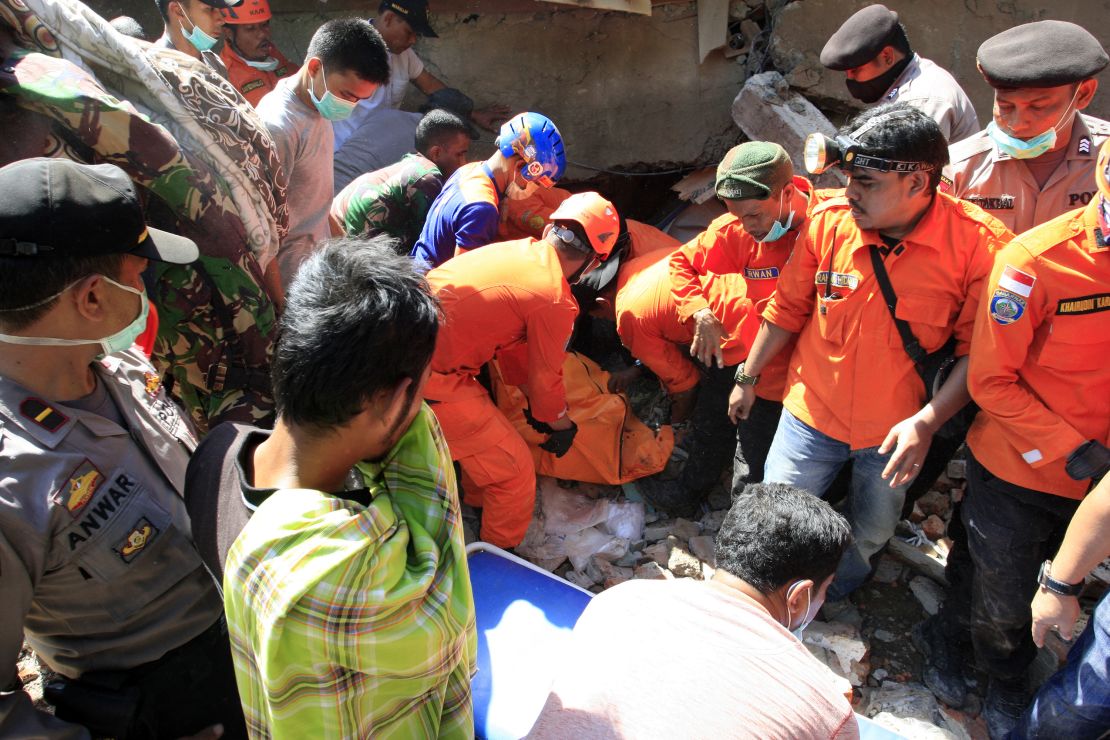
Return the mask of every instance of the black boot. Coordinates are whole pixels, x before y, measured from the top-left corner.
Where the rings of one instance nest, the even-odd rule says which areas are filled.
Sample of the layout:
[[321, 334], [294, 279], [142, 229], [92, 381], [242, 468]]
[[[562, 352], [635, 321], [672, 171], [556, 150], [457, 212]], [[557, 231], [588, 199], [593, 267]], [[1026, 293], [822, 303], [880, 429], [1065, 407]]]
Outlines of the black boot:
[[991, 740], [1004, 740], [1018, 724], [1028, 704], [1028, 694], [1023, 681], [1004, 681], [992, 678], [989, 682], [986, 696], [983, 706], [982, 716], [986, 723]]
[[924, 656], [923, 675], [924, 683], [941, 702], [953, 708], [960, 708], [966, 701], [967, 686], [964, 677], [959, 647], [943, 633], [940, 615], [934, 615], [914, 627], [911, 634], [913, 645]]

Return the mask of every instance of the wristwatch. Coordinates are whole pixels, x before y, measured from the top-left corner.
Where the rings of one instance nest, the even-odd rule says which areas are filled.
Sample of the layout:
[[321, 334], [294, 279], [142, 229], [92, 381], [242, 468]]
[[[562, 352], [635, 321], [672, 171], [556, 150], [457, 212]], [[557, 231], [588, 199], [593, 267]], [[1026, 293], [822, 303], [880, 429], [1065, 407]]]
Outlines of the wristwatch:
[[1052, 578], [1050, 574], [1051, 564], [1051, 560], [1046, 560], [1041, 565], [1038, 576], [1038, 585], [1053, 593], [1064, 596], [1078, 596], [1082, 590], [1084, 585], [1083, 580], [1076, 584], [1071, 584], [1061, 581]]
[[744, 372], [745, 368], [745, 363], [741, 362], [738, 366], [734, 376], [734, 381], [736, 385], [756, 385], [759, 379], [759, 375], [749, 375]]

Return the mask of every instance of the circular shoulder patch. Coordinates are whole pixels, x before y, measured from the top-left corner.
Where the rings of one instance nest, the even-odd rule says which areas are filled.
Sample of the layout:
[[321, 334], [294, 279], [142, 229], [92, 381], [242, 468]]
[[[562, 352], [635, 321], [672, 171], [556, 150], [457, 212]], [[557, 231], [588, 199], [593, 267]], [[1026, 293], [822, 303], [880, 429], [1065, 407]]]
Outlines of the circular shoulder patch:
[[993, 320], [1002, 325], [1008, 325], [1020, 319], [1025, 309], [1025, 302], [1020, 296], [1003, 290], [996, 290], [991, 298], [990, 307], [990, 314]]

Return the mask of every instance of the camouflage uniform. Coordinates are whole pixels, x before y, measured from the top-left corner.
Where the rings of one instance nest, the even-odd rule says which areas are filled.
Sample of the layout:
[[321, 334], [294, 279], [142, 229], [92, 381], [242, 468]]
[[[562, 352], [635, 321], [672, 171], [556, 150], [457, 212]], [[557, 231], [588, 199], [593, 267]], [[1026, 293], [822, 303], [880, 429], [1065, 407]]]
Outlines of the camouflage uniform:
[[442, 189], [443, 177], [436, 165], [419, 153], [409, 153], [393, 165], [360, 176], [347, 185], [334, 199], [331, 211], [333, 221], [341, 226], [347, 235], [390, 236], [398, 241], [397, 253], [406, 255], [410, 252], [424, 224], [429, 207]]
[[[274, 412], [268, 370], [276, 322], [275, 305], [266, 290], [262, 268], [251, 247], [258, 235], [249, 232], [225, 179], [203, 160], [181, 147], [169, 132], [111, 94], [88, 72], [61, 58], [52, 34], [17, 0], [0, 0], [20, 44], [44, 53], [22, 51], [5, 60], [0, 71], [0, 93], [14, 96], [22, 108], [50, 119], [53, 128], [44, 153], [90, 163], [112, 163], [124, 169], [143, 192], [151, 225], [188, 236], [198, 244], [202, 257], [191, 266], [155, 264], [147, 275], [149, 295], [159, 311], [160, 325], [153, 359], [161, 371], [166, 388], [179, 398], [200, 431], [227, 419], [265, 426], [272, 422]], [[211, 138], [233, 154], [257, 192], [253, 193], [284, 230], [287, 215], [284, 191], [272, 186], [279, 166], [272, 146], [253, 118], [236, 114], [242, 99], [201, 65], [178, 64], [176, 55], [150, 54], [149, 61]], [[101, 69], [99, 73], [125, 86], [130, 80]]]

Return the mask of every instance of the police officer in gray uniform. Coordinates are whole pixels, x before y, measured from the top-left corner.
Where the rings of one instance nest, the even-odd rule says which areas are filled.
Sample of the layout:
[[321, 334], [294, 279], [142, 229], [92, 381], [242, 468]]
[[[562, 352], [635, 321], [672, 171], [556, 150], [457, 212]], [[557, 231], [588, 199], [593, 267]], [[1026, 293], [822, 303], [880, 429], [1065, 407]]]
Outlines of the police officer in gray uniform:
[[0, 668], [0, 689], [19, 689], [15, 670], [23, 635], [42, 661], [62, 677], [46, 686], [45, 697], [56, 706], [56, 718], [35, 710], [23, 691], [0, 695], [0, 735], [26, 737], [178, 737], [200, 732], [216, 737], [222, 724], [227, 736], [244, 733], [218, 588], [195, 549], [182, 496], [186, 467], [196, 441], [188, 422], [161, 387], [159, 376], [132, 344], [147, 322], [148, 306], [141, 275], [149, 259], [185, 264], [199, 255], [192, 241], [148, 227], [132, 181], [117, 167], [41, 158], [20, 161], [0, 169], [0, 374]]

